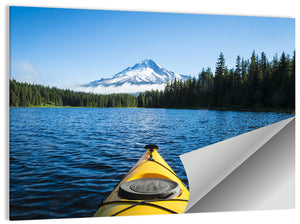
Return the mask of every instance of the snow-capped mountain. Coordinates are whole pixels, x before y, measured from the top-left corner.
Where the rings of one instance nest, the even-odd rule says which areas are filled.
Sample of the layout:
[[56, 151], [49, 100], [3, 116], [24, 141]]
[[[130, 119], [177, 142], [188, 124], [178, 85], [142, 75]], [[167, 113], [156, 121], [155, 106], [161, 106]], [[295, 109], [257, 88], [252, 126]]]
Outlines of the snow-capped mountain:
[[168, 81], [172, 81], [176, 78], [177, 80], [181, 79], [185, 80], [189, 78], [189, 76], [183, 75], [178, 74], [168, 70], [159, 65], [152, 60], [146, 59], [136, 64], [132, 67], [129, 67], [113, 76], [112, 78], [104, 78], [89, 83], [81, 86], [82, 90], [87, 90], [91, 92], [104, 93], [128, 93], [143, 92], [147, 90], [155, 89], [162, 90], [165, 86]]

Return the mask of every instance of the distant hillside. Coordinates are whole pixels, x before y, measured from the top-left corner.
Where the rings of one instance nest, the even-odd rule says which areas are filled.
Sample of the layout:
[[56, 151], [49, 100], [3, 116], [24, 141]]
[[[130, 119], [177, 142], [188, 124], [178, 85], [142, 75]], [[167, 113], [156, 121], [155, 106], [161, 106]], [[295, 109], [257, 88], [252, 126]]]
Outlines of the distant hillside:
[[55, 88], [45, 87], [41, 85], [29, 84], [25, 83], [21, 83], [14, 80], [10, 80], [10, 106], [15, 107], [27, 107], [38, 106], [42, 107], [45, 106], [53, 106], [58, 107], [62, 106], [79, 107], [137, 107], [137, 99], [135, 96], [128, 94], [116, 94], [104, 95], [89, 93], [80, 92], [76, 92], [68, 90], [63, 90]]
[[10, 80], [10, 106], [16, 107], [45, 106], [99, 107], [137, 107], [160, 108], [200, 108], [213, 109], [265, 111], [295, 111], [295, 54], [291, 57], [282, 53], [280, 59], [274, 57], [270, 63], [267, 59], [263, 52], [260, 57], [253, 52], [250, 60], [244, 60], [243, 58], [237, 57], [235, 69], [228, 69], [225, 63], [224, 55], [221, 53], [216, 64], [216, 71], [214, 75], [210, 68], [204, 69], [199, 74], [198, 78], [190, 78], [186, 80], [180, 79], [172, 81], [167, 83], [163, 90], [154, 89], [150, 91], [141, 92], [138, 96], [127, 94], [111, 94], [107, 95], [72, 91], [46, 87], [39, 85], [20, 83], [14, 80]]

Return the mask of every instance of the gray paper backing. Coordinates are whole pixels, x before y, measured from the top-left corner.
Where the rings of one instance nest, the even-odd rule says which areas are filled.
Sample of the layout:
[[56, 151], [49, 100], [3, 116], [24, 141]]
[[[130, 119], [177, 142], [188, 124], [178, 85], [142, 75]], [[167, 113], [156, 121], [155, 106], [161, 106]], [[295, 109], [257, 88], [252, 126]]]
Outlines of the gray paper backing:
[[190, 190], [190, 197], [186, 212], [206, 212], [229, 211], [279, 209], [293, 208], [295, 203], [295, 119], [291, 118], [256, 130], [209, 146], [180, 156], [186, 170], [189, 182]]

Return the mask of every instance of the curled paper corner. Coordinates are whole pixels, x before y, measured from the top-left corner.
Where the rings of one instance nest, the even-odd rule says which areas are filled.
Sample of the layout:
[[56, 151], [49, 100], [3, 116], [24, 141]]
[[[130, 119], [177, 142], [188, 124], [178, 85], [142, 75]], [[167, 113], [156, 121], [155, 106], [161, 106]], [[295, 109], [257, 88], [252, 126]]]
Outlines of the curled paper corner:
[[295, 203], [295, 118], [293, 117], [273, 124], [223, 141], [182, 155], [180, 157], [185, 168], [189, 183], [190, 195], [188, 205], [184, 212], [202, 212], [256, 210], [275, 209], [293, 208]]

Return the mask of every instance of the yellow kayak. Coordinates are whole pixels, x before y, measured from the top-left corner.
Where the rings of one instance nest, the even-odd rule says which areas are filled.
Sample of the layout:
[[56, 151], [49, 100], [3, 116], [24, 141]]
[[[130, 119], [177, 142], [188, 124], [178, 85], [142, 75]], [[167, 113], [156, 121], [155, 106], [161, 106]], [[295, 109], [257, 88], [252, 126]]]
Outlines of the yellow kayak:
[[172, 214], [183, 213], [187, 205], [189, 197], [189, 192], [186, 187], [170, 167], [159, 154], [157, 151], [158, 147], [155, 145], [148, 145], [144, 147], [148, 150], [131, 169], [128, 173], [119, 183], [107, 198], [100, 206], [94, 215], [94, 217], [103, 216], [121, 216], [144, 215], [167, 214]]

